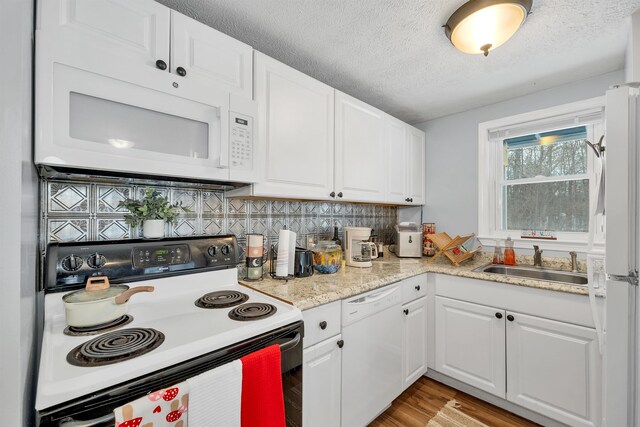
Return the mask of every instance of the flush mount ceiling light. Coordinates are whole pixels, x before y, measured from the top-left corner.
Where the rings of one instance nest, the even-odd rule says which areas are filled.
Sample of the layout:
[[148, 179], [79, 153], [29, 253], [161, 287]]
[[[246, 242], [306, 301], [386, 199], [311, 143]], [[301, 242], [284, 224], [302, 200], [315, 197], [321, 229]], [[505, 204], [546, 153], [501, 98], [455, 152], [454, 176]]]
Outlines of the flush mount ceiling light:
[[446, 35], [454, 46], [462, 52], [473, 54], [484, 53], [484, 56], [507, 41], [519, 28], [525, 20], [530, 11], [532, 4], [532, 0], [470, 0], [455, 11], [444, 26]]

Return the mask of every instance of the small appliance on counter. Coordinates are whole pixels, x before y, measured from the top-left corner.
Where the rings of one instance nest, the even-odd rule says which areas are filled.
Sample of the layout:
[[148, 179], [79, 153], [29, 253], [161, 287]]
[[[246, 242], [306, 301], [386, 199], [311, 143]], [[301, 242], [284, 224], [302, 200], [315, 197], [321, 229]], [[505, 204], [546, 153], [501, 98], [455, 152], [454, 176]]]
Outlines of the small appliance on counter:
[[371, 267], [372, 263], [371, 260], [378, 257], [377, 245], [369, 241], [371, 233], [371, 228], [365, 227], [344, 227], [345, 254], [346, 265], [356, 267]]
[[295, 251], [294, 270], [294, 277], [307, 277], [312, 276], [314, 272], [313, 261], [313, 254], [312, 250], [296, 247]]
[[395, 226], [396, 234], [394, 253], [399, 257], [422, 257], [423, 245], [423, 233], [420, 225], [412, 222], [402, 222]]

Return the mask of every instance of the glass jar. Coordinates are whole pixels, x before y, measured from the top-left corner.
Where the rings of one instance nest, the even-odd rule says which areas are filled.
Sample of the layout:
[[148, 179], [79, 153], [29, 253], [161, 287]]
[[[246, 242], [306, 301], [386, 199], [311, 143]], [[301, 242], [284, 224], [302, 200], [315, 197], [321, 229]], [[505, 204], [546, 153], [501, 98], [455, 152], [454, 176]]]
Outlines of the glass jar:
[[324, 274], [331, 274], [335, 273], [340, 269], [342, 262], [342, 250], [340, 246], [333, 241], [320, 241], [313, 249], [313, 259], [314, 269], [318, 272]]

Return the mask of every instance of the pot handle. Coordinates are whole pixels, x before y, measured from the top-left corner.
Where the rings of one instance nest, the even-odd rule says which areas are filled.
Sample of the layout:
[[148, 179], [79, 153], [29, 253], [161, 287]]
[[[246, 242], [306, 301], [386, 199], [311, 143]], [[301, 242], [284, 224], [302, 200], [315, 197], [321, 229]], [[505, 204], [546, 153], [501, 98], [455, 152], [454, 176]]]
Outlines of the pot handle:
[[96, 277], [91, 277], [87, 279], [87, 284], [86, 282], [85, 290], [89, 292], [104, 290], [109, 288], [110, 284], [109, 280], [107, 276], [94, 276]]
[[115, 301], [116, 304], [123, 304], [127, 302], [133, 294], [141, 292], [154, 292], [154, 286], [139, 286], [131, 289], [127, 290], [116, 296]]

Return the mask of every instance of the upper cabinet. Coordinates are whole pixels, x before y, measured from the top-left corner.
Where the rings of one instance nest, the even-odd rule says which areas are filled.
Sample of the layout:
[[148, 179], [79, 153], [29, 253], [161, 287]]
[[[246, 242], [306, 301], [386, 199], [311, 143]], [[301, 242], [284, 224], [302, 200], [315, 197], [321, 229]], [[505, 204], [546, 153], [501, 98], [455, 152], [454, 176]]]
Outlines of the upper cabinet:
[[249, 46], [205, 25], [175, 11], [171, 11], [171, 67], [173, 72], [204, 85], [212, 85], [228, 92], [242, 95], [247, 98], [252, 98], [252, 61], [253, 49]]
[[374, 108], [342, 92], [336, 91], [335, 108], [335, 189], [337, 198], [353, 201], [374, 202], [383, 201], [385, 196], [384, 172], [386, 163], [384, 150], [385, 138], [385, 114], [381, 111]]
[[123, 0], [40, 0], [38, 26], [41, 36], [38, 41], [39, 57], [58, 62], [101, 74], [132, 80], [149, 78], [149, 69], [173, 74], [176, 85], [187, 85], [195, 87], [199, 90], [211, 88], [252, 99], [252, 48], [214, 29], [170, 9], [152, 0], [138, 0], [134, 2]]
[[423, 131], [410, 126], [408, 126], [407, 149], [407, 154], [408, 158], [406, 163], [407, 167], [408, 186], [407, 191], [407, 198], [405, 198], [405, 202], [416, 205], [421, 205], [425, 203], [425, 135]]
[[262, 178], [259, 183], [254, 185], [252, 195], [270, 197], [322, 199], [332, 199], [334, 172], [334, 89], [306, 75], [259, 52], [255, 52], [254, 64], [255, 98], [259, 105], [259, 143], [261, 152], [257, 156], [264, 159]]
[[408, 181], [409, 169], [407, 164], [408, 160], [408, 140], [408, 126], [399, 120], [391, 116], [387, 115], [385, 118], [385, 141], [386, 175], [386, 194], [385, 201], [389, 203], [403, 204], [407, 203], [408, 193]]

